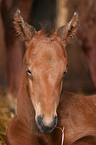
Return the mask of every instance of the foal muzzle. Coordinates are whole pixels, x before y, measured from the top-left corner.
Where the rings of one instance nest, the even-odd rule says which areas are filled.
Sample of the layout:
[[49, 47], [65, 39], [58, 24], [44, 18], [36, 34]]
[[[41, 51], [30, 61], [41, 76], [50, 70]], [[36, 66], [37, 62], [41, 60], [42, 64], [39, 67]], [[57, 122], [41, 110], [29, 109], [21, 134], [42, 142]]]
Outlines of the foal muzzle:
[[39, 115], [36, 120], [36, 123], [40, 131], [45, 133], [52, 132], [55, 127], [57, 126], [58, 118], [57, 116], [53, 117], [53, 119], [51, 123], [49, 123], [51, 124], [47, 126], [44, 122], [43, 119], [44, 118], [40, 115]]

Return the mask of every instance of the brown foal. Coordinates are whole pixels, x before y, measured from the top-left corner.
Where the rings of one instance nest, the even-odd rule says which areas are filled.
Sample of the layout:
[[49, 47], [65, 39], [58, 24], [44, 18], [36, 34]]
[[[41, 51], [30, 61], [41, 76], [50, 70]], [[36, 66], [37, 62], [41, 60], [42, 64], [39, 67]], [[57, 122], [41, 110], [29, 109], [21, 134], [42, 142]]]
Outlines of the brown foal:
[[62, 144], [67, 145], [83, 145], [96, 144], [96, 114], [95, 103], [96, 95], [90, 98], [77, 95], [70, 93], [62, 92], [61, 94], [63, 78], [67, 69], [66, 67], [67, 63], [67, 57], [65, 49], [66, 45], [69, 41], [70, 37], [74, 35], [79, 25], [78, 14], [74, 12], [74, 15], [70, 22], [64, 26], [60, 27], [56, 32], [49, 31], [51, 32], [46, 33], [45, 28], [37, 32], [34, 27], [26, 23], [21, 16], [18, 9], [15, 15], [14, 22], [15, 27], [21, 38], [25, 43], [27, 49], [23, 60], [23, 64], [22, 77], [18, 95], [17, 98], [17, 114], [12, 120], [9, 125], [7, 132], [7, 144], [10, 145], [60, 145], [62, 138], [62, 133], [61, 131], [64, 127], [64, 140]]

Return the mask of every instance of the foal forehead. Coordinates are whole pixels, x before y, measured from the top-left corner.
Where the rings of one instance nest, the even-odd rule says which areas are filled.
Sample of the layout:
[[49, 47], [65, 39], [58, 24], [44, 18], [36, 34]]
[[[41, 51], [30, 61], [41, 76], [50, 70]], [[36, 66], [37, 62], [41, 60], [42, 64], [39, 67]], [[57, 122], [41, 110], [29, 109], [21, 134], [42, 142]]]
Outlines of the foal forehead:
[[[52, 60], [52, 58], [60, 59], [64, 59], [64, 53], [63, 49], [58, 41], [55, 40], [57, 39], [52, 39], [49, 37], [39, 37], [41, 38], [37, 39], [38, 40], [34, 42], [32, 47], [34, 47], [33, 51], [32, 52], [31, 56], [33, 59], [37, 59], [35, 58], [38, 57], [36, 58], [41, 57], [44, 59], [45, 57], [46, 61], [48, 59]], [[65, 57], [66, 59], [66, 56]]]
[[63, 49], [58, 41], [55, 40], [57, 39], [52, 39], [49, 37], [41, 37], [37, 39], [38, 40], [33, 41], [32, 45], [30, 49], [31, 50], [33, 51], [29, 51], [30, 55], [28, 62], [28, 64], [33, 68], [37, 68], [38, 66], [38, 69], [42, 67], [43, 69], [50, 68], [48, 69], [52, 68], [55, 69], [53, 68], [58, 67], [58, 69], [60, 68], [64, 68], [64, 65], [66, 65], [66, 51], [64, 55], [64, 51]]

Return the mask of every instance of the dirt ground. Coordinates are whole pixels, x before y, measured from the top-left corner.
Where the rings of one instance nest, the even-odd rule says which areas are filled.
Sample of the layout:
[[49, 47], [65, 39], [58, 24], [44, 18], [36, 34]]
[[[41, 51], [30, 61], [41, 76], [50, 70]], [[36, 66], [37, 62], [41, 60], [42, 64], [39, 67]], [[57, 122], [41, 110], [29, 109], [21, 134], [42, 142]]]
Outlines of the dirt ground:
[[5, 93], [4, 92], [0, 92], [0, 145], [6, 145], [6, 131], [8, 127], [10, 121], [13, 114], [11, 110], [10, 109], [9, 104], [8, 106], [8, 101]]

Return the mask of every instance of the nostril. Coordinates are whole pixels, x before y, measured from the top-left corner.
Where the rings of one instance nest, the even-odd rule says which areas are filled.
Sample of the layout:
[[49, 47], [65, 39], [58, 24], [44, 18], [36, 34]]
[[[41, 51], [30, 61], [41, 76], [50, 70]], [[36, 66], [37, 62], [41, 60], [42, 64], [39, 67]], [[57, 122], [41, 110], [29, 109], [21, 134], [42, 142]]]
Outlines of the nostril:
[[54, 119], [56, 122], [57, 124], [58, 119], [57, 114], [54, 118]]
[[58, 119], [57, 115], [56, 115], [53, 120], [52, 126], [56, 126], [58, 121]]
[[39, 115], [37, 118], [37, 124], [42, 127], [43, 125], [43, 119], [42, 115]]

